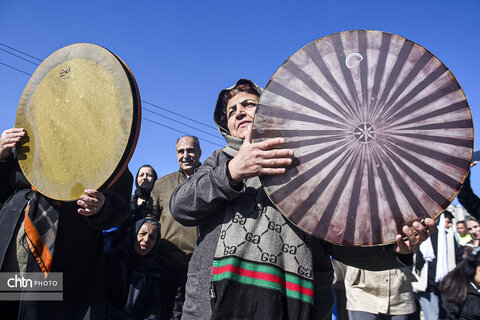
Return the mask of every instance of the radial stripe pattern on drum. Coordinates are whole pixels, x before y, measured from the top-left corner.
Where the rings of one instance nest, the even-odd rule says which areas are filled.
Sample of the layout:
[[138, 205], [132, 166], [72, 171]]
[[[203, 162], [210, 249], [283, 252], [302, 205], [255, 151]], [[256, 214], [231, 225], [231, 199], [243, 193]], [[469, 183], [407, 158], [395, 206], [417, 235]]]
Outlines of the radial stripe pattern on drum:
[[285, 137], [285, 147], [294, 149], [295, 157], [292, 165], [284, 175], [260, 177], [268, 195], [281, 211], [298, 226], [316, 236], [331, 242], [348, 245], [374, 245], [391, 243], [404, 225], [420, 219], [438, 216], [454, 199], [466, 176], [473, 152], [473, 126], [470, 110], [463, 91], [450, 71], [431, 53], [416, 43], [399, 36], [379, 31], [358, 30], [338, 33], [316, 40], [295, 53], [274, 74], [262, 94], [254, 121], [253, 138], [255, 142], [276, 137]]

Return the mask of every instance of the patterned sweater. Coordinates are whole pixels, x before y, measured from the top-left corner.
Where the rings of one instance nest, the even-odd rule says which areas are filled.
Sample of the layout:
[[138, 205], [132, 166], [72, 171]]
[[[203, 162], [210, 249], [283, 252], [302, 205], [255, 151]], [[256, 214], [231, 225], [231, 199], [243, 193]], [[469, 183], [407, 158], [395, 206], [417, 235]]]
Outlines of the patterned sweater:
[[234, 189], [229, 183], [226, 170], [229, 159], [233, 158], [243, 141], [227, 136], [228, 146], [222, 150], [216, 150], [189, 179], [175, 190], [170, 201], [170, 209], [175, 219], [185, 225], [198, 225], [200, 234], [189, 266], [186, 297], [182, 320], [223, 319], [325, 319], [330, 316], [334, 301], [332, 291], [333, 270], [331, 264], [330, 255], [341, 261], [361, 268], [377, 270], [405, 266], [404, 262], [411, 263], [411, 255], [401, 257], [395, 254], [391, 246], [381, 247], [357, 248], [337, 246], [312, 237], [293, 225], [278, 211], [265, 194], [258, 178], [246, 179], [241, 190]]

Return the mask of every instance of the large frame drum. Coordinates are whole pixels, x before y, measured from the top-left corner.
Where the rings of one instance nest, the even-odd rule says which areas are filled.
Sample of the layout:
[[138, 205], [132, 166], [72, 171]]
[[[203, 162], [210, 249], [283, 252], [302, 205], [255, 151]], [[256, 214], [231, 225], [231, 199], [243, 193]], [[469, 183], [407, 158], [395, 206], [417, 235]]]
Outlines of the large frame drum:
[[18, 107], [15, 126], [25, 128], [29, 139], [17, 151], [19, 164], [28, 181], [42, 194], [55, 200], [70, 201], [80, 198], [86, 188], [99, 189], [107, 187], [117, 179], [126, 168], [135, 148], [140, 129], [141, 113], [140, 96], [136, 82], [131, 72], [123, 61], [113, 53], [100, 46], [88, 43], [80, 43], [67, 46], [55, 52], [45, 59], [35, 71], [25, 88]]
[[283, 137], [287, 141], [284, 147], [294, 149], [294, 163], [284, 175], [260, 177], [268, 195], [281, 212], [301, 228], [317, 237], [339, 244], [352, 245], [376, 245], [394, 242], [403, 225], [429, 217], [434, 218], [441, 214], [456, 196], [468, 172], [473, 150], [473, 126], [470, 110], [463, 91], [450, 71], [431, 53], [416, 43], [399, 36], [379, 31], [357, 30], [329, 35], [313, 42], [296, 52], [275, 72], [261, 96], [254, 122], [252, 137], [255, 142], [275, 137]]

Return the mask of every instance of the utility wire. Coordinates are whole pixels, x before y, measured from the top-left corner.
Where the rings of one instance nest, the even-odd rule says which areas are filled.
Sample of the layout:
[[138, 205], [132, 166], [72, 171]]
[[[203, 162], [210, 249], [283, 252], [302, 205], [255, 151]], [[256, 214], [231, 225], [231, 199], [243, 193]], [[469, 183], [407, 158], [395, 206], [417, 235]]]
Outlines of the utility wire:
[[[183, 118], [191, 121], [213, 130], [217, 131], [217, 128], [213, 126], [205, 124], [199, 121], [181, 114], [175, 112], [167, 109], [155, 104], [145, 100], [142, 100], [142, 102], [149, 105], [159, 109], [170, 113]], [[15, 49], [0, 42], [0, 46], [1, 45], [14, 51], [22, 54], [39, 61], [42, 62], [43, 60], [26, 53], [20, 50]], [[38, 66], [39, 64], [26, 59], [22, 57], [0, 48], [0, 50], [26, 61]], [[8, 66], [14, 69], [23, 73], [27, 74], [29, 74], [25, 72], [17, 69], [11, 66]], [[196, 130], [206, 133], [205, 132], [199, 129]], [[213, 135], [209, 133], [208, 133], [206, 134]], [[218, 138], [220, 137], [216, 136], [214, 136]]]
[[25, 74], [31, 76], [32, 74], [26, 72], [16, 68], [10, 65], [0, 62], [0, 64], [15, 70], [17, 71]]
[[20, 56], [8, 51], [4, 49], [0, 48], [0, 50], [5, 52], [16, 57], [21, 59], [30, 63], [38, 66], [39, 64], [40, 63], [33, 62]]
[[[187, 135], [189, 135], [189, 133], [167, 126], [157, 122], [144, 117], [142, 117], [142, 119], [167, 128], [181, 133]], [[7, 64], [0, 62], [0, 65], [3, 65], [17, 71], [25, 74], [30, 76], [33, 74], [31, 74]], [[181, 122], [162, 115], [148, 109], [144, 108], [143, 109], [145, 110], [153, 113], [166, 118], [172, 121], [176, 122], [180, 124], [185, 125], [185, 124]], [[203, 138], [199, 138], [199, 139], [217, 146], [221, 147], [223, 146], [219, 144], [208, 140]], [[191, 127], [189, 128], [191, 128], [215, 137], [221, 139], [220, 137], [214, 135], [197, 128]]]
[[217, 135], [212, 134], [203, 130], [193, 127], [189, 126], [182, 122], [176, 120], [172, 118], [168, 117], [156, 112], [151, 110], [144, 107], [145, 108], [141, 108], [144, 110], [159, 116], [167, 119], [174, 122], [184, 126], [187, 126], [191, 128], [199, 131], [203, 133], [214, 137], [218, 139], [223, 140], [222, 138]]
[[194, 119], [167, 109], [159, 106], [150, 102], [146, 101], [147, 100], [142, 100], [142, 102], [149, 105], [162, 110], [173, 114], [187, 119], [191, 121], [199, 124], [208, 128], [212, 129], [217, 130], [217, 128], [213, 126], [205, 124]]
[[14, 51], [22, 54], [34, 59], [38, 60], [40, 62], [44, 61], [43, 60], [28, 54], [24, 52], [11, 47], [4, 44], [0, 42], [0, 46], [1, 45]]
[[[144, 117], [142, 117], [143, 120], [154, 123], [155, 124], [160, 126], [165, 127], [171, 130], [176, 131], [185, 135], [190, 135], [190, 133], [185, 132], [168, 126], [157, 122]], [[221, 145], [215, 142], [207, 140], [208, 139], [198, 138], [201, 140], [217, 146], [219, 147], [223, 147], [223, 145]]]

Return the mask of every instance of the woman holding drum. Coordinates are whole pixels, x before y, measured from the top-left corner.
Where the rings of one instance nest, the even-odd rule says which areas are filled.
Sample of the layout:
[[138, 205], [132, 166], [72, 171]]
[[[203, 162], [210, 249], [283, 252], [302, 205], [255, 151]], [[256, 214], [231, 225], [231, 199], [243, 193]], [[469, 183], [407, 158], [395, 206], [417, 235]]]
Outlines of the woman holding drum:
[[[112, 186], [102, 191], [87, 189], [77, 202], [62, 202], [47, 198], [33, 189], [19, 168], [14, 147], [18, 148], [27, 137], [27, 132], [21, 128], [13, 128], [4, 131], [0, 138], [0, 201], [2, 205], [0, 213], [0, 263], [2, 272], [43, 272], [47, 280], [51, 272], [63, 273], [63, 301], [28, 301], [28, 292], [22, 293], [22, 301], [3, 301], [0, 307], [3, 314], [19, 315], [19, 319], [82, 319], [87, 318], [104, 319], [103, 260], [103, 247], [102, 228], [108, 228], [123, 221], [129, 214], [129, 202], [133, 177], [127, 168]], [[51, 223], [47, 228], [30, 219], [32, 212], [42, 213]], [[32, 226], [39, 233], [32, 233]], [[41, 249], [44, 253], [39, 255]]]
[[45, 281], [59, 276], [63, 278], [63, 287], [54, 288], [57, 292], [32, 293], [23, 288], [15, 302], [7, 303], [11, 315], [18, 314], [20, 319], [101, 319], [105, 318], [103, 274], [103, 244], [102, 229], [107, 229], [119, 224], [130, 215], [129, 201], [134, 180], [127, 166], [135, 148], [140, 129], [141, 107], [139, 92], [133, 75], [128, 67], [119, 57], [103, 47], [87, 43], [77, 43], [62, 48], [49, 55], [33, 73], [24, 90], [17, 109], [15, 128], [4, 131], [0, 138], [0, 201], [3, 205], [0, 212], [0, 259], [1, 271], [20, 272], [22, 277], [36, 271]]
[[182, 319], [324, 319], [330, 315], [334, 301], [331, 285], [333, 274], [329, 255], [347, 264], [367, 269], [377, 270], [404, 266], [411, 263], [411, 254], [435, 229], [433, 219], [425, 219], [426, 228], [416, 221], [413, 225], [415, 232], [404, 226], [405, 240], [398, 234], [396, 244], [384, 247], [355, 248], [334, 245], [308, 235], [285, 218], [270, 201], [260, 183], [259, 175], [282, 175], [292, 162], [293, 151], [289, 149], [279, 149], [285, 141], [281, 138], [270, 139], [257, 143], [250, 143], [252, 123], [262, 89], [249, 80], [241, 79], [232, 87], [220, 92], [214, 114], [215, 122], [228, 143], [226, 147], [213, 153], [190, 179], [176, 189], [170, 201], [171, 214], [184, 225], [199, 226], [200, 236], [189, 266], [186, 298]]

